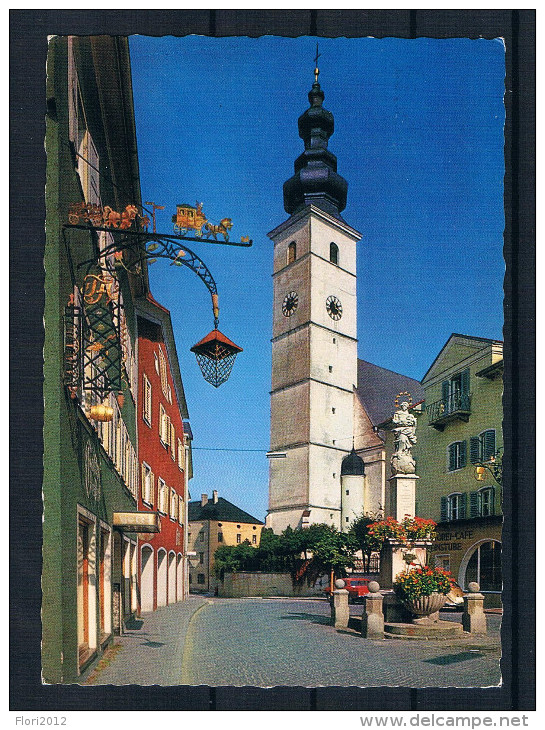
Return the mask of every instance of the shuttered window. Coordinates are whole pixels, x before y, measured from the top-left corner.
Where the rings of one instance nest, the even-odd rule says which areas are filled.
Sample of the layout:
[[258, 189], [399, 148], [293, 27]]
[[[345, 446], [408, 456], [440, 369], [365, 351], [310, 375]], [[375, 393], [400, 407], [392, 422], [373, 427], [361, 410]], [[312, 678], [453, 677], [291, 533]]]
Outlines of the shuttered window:
[[476, 463], [489, 461], [496, 454], [496, 433], [494, 429], [489, 429], [476, 436], [470, 437], [470, 457], [471, 463]]
[[141, 477], [142, 479], [142, 501], [152, 507], [154, 503], [154, 475], [149, 465], [142, 461]]
[[178, 496], [174, 488], [171, 488], [170, 497], [170, 518], [175, 521], [177, 519], [178, 509]]
[[488, 486], [470, 494], [470, 517], [485, 517], [494, 515], [495, 490], [493, 486]]
[[168, 506], [167, 502], [168, 498], [167, 493], [167, 487], [163, 479], [159, 478], [158, 483], [158, 509], [161, 513], [166, 515]]
[[170, 421], [170, 434], [169, 439], [171, 456], [174, 461], [176, 458], [176, 439], [175, 428], [174, 424]]
[[150, 382], [148, 378], [144, 372], [143, 377], [143, 419], [151, 428], [152, 422], [152, 387]]
[[446, 521], [464, 519], [466, 518], [466, 511], [467, 495], [464, 493], [453, 493], [449, 495], [441, 498], [441, 521]]
[[453, 443], [448, 446], [448, 470], [451, 471], [457, 470], [465, 467], [467, 462], [467, 446], [465, 441], [459, 441]]

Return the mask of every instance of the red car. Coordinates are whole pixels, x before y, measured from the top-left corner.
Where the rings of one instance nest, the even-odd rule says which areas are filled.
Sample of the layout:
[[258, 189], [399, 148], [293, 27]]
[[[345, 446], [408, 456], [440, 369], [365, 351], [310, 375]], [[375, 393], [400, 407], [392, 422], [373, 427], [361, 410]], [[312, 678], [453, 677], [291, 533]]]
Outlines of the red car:
[[[349, 592], [348, 599], [349, 603], [353, 603], [357, 600], [361, 600], [369, 591], [368, 585], [371, 579], [362, 577], [353, 576], [344, 578], [343, 579], [345, 583], [345, 589]], [[323, 590], [328, 596], [332, 595], [329, 586]]]

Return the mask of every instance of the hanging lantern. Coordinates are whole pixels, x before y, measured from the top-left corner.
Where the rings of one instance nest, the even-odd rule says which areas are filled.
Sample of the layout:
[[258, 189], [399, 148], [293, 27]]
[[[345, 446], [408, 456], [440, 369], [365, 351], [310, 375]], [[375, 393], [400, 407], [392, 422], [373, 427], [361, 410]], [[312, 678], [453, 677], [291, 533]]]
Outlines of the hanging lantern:
[[230, 340], [217, 329], [214, 329], [200, 341], [190, 349], [195, 353], [199, 366], [206, 381], [212, 384], [216, 388], [228, 380], [237, 355], [242, 349]]

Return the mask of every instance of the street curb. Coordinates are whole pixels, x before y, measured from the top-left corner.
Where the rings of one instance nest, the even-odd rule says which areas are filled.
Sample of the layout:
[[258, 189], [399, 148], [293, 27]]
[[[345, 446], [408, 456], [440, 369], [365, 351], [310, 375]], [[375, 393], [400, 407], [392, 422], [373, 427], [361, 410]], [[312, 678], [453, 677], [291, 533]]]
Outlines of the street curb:
[[184, 677], [187, 673], [188, 653], [186, 649], [188, 640], [188, 636], [192, 621], [196, 614], [203, 608], [208, 605], [213, 605], [213, 601], [206, 600], [206, 602], [196, 608], [196, 610], [192, 613], [185, 629], [184, 640], [182, 644], [181, 658], [179, 664], [179, 681], [177, 684], [184, 686], [197, 686], [195, 685], [190, 685], [184, 681]]
[[202, 598], [203, 602], [195, 607], [193, 611], [187, 616], [181, 629], [179, 636], [178, 648], [174, 654], [169, 680], [169, 685], [181, 685], [183, 677], [183, 665], [186, 652], [187, 637], [191, 623], [196, 614], [207, 605], [210, 605], [210, 600]]

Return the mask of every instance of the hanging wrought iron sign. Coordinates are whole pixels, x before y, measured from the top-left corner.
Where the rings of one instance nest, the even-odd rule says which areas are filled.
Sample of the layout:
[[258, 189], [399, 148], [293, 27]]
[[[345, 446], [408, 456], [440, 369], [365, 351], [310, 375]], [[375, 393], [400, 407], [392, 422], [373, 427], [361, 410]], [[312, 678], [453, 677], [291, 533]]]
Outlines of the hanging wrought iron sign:
[[[236, 356], [242, 349], [218, 331], [219, 307], [216, 283], [203, 260], [184, 244], [189, 240], [248, 247], [252, 245], [252, 239], [242, 235], [240, 243], [228, 241], [233, 224], [231, 218], [224, 218], [217, 224], [212, 224], [202, 212], [202, 202], [195, 205], [180, 204], [172, 218], [176, 235], [156, 233], [155, 211], [165, 208], [152, 202], [153, 232], [147, 231], [150, 221], [149, 216], [139, 215], [137, 205], [128, 205], [120, 214], [110, 207], [84, 203], [75, 203], [70, 206], [68, 214], [69, 225], [64, 227], [110, 232], [112, 243], [101, 249], [98, 257], [81, 262], [78, 267], [86, 272], [83, 278], [83, 305], [78, 312], [78, 327], [69, 323], [75, 321], [76, 313], [68, 308], [65, 314], [67, 343], [71, 333], [78, 331], [79, 342], [77, 352], [67, 344], [65, 349], [74, 351], [65, 363], [65, 381], [74, 398], [80, 386], [83, 391], [92, 391], [97, 397], [105, 397], [108, 392], [121, 392], [123, 373], [122, 313], [119, 300], [119, 283], [116, 270], [122, 268], [132, 274], [140, 274], [144, 261], [151, 265], [161, 258], [169, 259], [172, 265], [188, 267], [202, 279], [211, 294], [215, 329], [192, 348], [205, 379], [217, 388], [229, 378]], [[195, 237], [187, 236], [191, 231]]]

